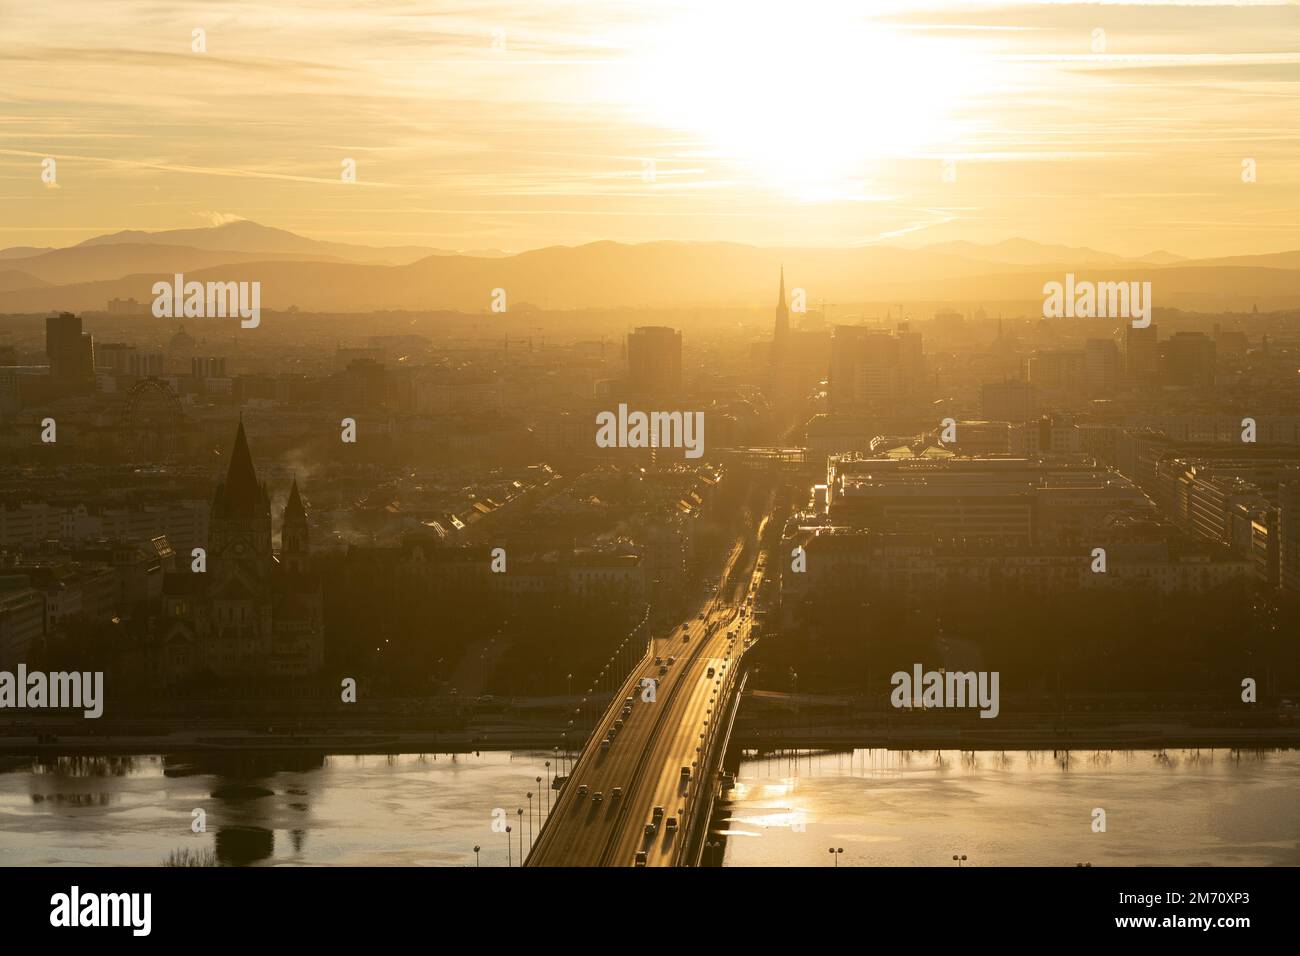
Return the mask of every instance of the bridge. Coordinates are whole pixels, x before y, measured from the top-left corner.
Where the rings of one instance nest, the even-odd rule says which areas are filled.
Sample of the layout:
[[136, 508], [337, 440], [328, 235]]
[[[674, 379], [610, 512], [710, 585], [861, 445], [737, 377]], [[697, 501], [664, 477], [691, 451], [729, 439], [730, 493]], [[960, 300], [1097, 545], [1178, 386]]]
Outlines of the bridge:
[[763, 567], [753, 568], [757, 546], [745, 561], [746, 549], [738, 543], [728, 558], [716, 593], [692, 607], [690, 616], [666, 634], [652, 639], [643, 658], [635, 664], [595, 726], [525, 862], [529, 866], [697, 866], [708, 832], [712, 804], [720, 788], [722, 762], [744, 682], [744, 655], [755, 639], [751, 595], [757, 595]]

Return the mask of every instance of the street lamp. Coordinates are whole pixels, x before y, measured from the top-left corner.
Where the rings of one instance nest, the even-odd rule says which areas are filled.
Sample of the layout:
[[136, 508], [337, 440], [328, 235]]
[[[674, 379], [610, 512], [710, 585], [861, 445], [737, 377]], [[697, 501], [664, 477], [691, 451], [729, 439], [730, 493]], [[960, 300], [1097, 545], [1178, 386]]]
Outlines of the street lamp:
[[967, 856], [964, 854], [959, 855], [953, 855], [952, 860], [958, 863], [959, 868], [961, 868], [962, 864], [967, 860]]
[[522, 807], [518, 807], [517, 814], [519, 821], [519, 840], [520, 844], [521, 866], [522, 866], [524, 860], [523, 839], [523, 827], [522, 818], [524, 811]]
[[[526, 796], [528, 800], [529, 816], [528, 826], [529, 828], [529, 845], [531, 848], [533, 840], [532, 836], [533, 814], [533, 794], [531, 791], [526, 793]], [[540, 782], [540, 778], [536, 779]]]
[[512, 831], [512, 827], [508, 826], [505, 828], [505, 832], [507, 839], [508, 861], [508, 867], [512, 867], [512, 844], [510, 835]]
[[827, 849], [830, 855], [831, 853], [835, 868], [838, 868], [838, 856], [845, 851], [842, 847], [837, 848], [833, 847]]
[[480, 845], [475, 844], [473, 848], [476, 858], [476, 868], [478, 868], [480, 864], [479, 861]]

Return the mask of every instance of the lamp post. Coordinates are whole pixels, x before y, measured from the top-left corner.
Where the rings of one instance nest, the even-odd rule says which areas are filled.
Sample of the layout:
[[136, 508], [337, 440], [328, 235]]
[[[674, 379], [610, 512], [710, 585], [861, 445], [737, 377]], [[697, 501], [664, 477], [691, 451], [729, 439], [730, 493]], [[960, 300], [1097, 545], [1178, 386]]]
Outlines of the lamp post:
[[480, 867], [479, 857], [481, 846], [475, 843], [473, 850], [475, 854], [476, 860], [476, 868]]
[[512, 827], [508, 826], [504, 830], [507, 838], [508, 864], [508, 868], [512, 866], [512, 846], [511, 837]]
[[[529, 847], [531, 848], [533, 841], [532, 833], [533, 821], [533, 794], [530, 790], [526, 795], [528, 801], [529, 819], [528, 823], [529, 843]], [[540, 783], [540, 778], [537, 779]]]
[[517, 814], [519, 822], [519, 838], [521, 862], [521, 867], [524, 860], [523, 837], [524, 835], [522, 818], [524, 811], [522, 807], [517, 808]]
[[964, 854], [959, 855], [953, 855], [952, 860], [958, 863], [959, 868], [961, 868], [963, 863], [967, 860], [967, 856]]
[[838, 856], [844, 852], [843, 847], [832, 847], [827, 850], [832, 856], [835, 868], [838, 868]]
[[[715, 856], [715, 851], [720, 851], [722, 845], [722, 841], [706, 841], [705, 844], [706, 849], [710, 850], [711, 857]], [[715, 865], [720, 865], [720, 860], [715, 860]]]

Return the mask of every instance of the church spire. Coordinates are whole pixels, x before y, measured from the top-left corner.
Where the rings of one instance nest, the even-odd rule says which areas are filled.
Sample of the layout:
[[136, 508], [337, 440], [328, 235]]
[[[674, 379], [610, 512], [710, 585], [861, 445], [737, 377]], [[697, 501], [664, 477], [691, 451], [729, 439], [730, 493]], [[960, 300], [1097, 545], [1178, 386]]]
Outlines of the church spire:
[[[780, 288], [775, 320], [775, 332], [774, 337], [777, 349], [782, 349], [789, 330], [789, 309], [786, 302], [786, 298], [784, 278], [784, 270], [782, 265], [780, 276]], [[780, 360], [782, 356], [774, 355], [774, 360]]]
[[233, 517], [254, 517], [266, 512], [269, 507], [264, 491], [257, 479], [241, 416], [237, 431], [225, 481], [218, 487], [216, 504], [223, 515]]
[[298, 486], [295, 475], [293, 479], [284, 515], [286, 521], [300, 519], [305, 520], [306, 516], [304, 507], [302, 503]]

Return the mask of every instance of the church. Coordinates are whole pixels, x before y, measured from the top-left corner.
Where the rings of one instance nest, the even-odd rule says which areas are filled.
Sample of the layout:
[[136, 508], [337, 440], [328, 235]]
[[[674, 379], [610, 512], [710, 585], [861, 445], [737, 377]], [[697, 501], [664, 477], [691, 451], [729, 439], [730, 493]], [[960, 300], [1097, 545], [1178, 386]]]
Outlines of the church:
[[322, 594], [320, 580], [310, 567], [308, 519], [295, 478], [281, 516], [281, 549], [273, 552], [271, 499], [266, 485], [259, 482], [241, 419], [225, 477], [217, 486], [211, 509], [204, 568], [183, 565], [164, 579], [160, 643], [162, 679], [169, 687], [194, 678], [260, 680], [310, 676], [319, 672], [323, 662]]

